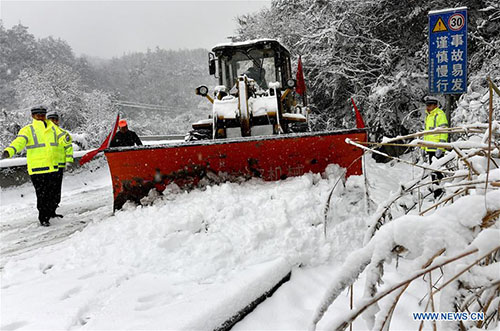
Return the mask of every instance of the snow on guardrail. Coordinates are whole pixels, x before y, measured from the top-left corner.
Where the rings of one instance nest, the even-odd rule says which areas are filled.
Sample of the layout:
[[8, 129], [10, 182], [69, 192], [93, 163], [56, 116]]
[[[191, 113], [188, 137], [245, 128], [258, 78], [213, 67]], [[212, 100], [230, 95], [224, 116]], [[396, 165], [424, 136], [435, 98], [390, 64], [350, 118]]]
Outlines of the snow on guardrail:
[[[141, 141], [143, 141], [144, 145], [169, 144], [181, 142], [184, 141], [183, 136], [179, 135], [161, 135], [156, 136], [140, 136]], [[26, 157], [15, 157], [7, 159], [0, 160], [0, 168], [8, 168], [13, 167], [26, 166]], [[73, 154], [75, 159], [81, 158], [84, 155], [93, 149], [90, 150], [76, 151]]]

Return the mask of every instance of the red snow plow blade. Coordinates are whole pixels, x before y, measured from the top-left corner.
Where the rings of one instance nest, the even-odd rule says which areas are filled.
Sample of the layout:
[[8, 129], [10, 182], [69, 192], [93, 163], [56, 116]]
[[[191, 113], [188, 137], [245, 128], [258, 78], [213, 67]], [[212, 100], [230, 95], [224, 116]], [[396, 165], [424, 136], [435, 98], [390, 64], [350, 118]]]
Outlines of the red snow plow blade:
[[269, 181], [274, 181], [293, 176], [299, 176], [308, 172], [323, 173], [329, 164], [336, 164], [348, 170], [346, 176], [362, 174], [361, 150], [344, 142], [347, 137], [354, 141], [366, 142], [368, 133], [362, 129], [329, 132], [322, 132], [287, 134], [272, 136], [249, 137], [233, 139], [207, 140], [167, 145], [113, 148], [105, 150], [112, 178], [114, 201], [114, 209], [120, 209], [127, 200], [140, 203], [140, 199], [147, 195], [151, 189], [164, 190], [168, 184], [174, 183], [184, 189], [189, 189], [204, 185], [254, 177]]

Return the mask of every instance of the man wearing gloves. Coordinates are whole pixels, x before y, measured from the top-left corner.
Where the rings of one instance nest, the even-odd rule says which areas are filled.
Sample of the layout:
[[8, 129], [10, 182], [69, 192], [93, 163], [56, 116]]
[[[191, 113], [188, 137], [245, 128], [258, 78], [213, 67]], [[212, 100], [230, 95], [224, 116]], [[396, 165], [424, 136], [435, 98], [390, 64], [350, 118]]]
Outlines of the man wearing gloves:
[[53, 123], [56, 128], [57, 134], [57, 139], [59, 142], [58, 146], [56, 146], [56, 156], [54, 164], [58, 166], [59, 169], [57, 173], [57, 191], [54, 198], [55, 208], [52, 213], [51, 217], [64, 217], [60, 214], [56, 214], [56, 209], [59, 205], [61, 198], [61, 194], [63, 177], [66, 166], [73, 162], [73, 152], [72, 139], [70, 134], [66, 131], [59, 127], [60, 120], [59, 115], [56, 111], [52, 111], [47, 114], [47, 119]]
[[63, 137], [57, 139], [58, 131], [51, 121], [46, 120], [47, 107], [43, 106], [38, 106], [31, 109], [31, 114], [33, 119], [32, 123], [23, 127], [19, 132], [16, 138], [4, 150], [2, 154], [2, 158], [9, 158], [26, 148], [27, 152], [27, 169], [35, 189], [37, 200], [37, 207], [39, 214], [38, 218], [42, 226], [50, 226], [49, 220], [54, 212], [56, 207], [55, 198], [57, 190], [57, 173], [59, 169], [55, 162], [56, 156], [56, 148]]

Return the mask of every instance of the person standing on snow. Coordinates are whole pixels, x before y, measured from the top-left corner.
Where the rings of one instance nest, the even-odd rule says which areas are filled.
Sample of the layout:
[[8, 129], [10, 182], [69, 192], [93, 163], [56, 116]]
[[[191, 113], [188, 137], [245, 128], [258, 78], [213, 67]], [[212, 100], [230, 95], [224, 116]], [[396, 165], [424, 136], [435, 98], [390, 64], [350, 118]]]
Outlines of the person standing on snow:
[[[431, 96], [426, 96], [424, 99], [426, 106], [425, 131], [433, 130], [437, 128], [448, 128], [448, 121], [445, 112], [438, 107], [438, 98]], [[428, 147], [422, 147], [425, 151], [428, 157], [430, 163], [432, 163], [432, 158], [435, 157], [439, 159], [444, 155], [444, 148]], [[448, 140], [448, 133], [438, 133], [440, 134], [425, 135], [422, 140], [437, 143], [446, 143]], [[431, 175], [433, 181], [442, 179], [443, 177], [442, 173], [438, 172], [433, 172]], [[438, 197], [443, 193], [442, 189], [438, 189], [434, 191], [434, 198]]]
[[59, 205], [61, 199], [61, 195], [63, 176], [65, 167], [74, 161], [73, 156], [73, 152], [72, 139], [70, 134], [66, 131], [59, 127], [60, 122], [58, 113], [56, 111], [52, 111], [47, 114], [47, 119], [51, 121], [56, 128], [58, 140], [62, 138], [62, 143], [56, 146], [56, 157], [54, 165], [58, 166], [57, 179], [57, 185], [58, 189], [56, 193], [55, 200], [55, 208], [52, 213], [51, 217], [64, 217], [60, 214], [56, 214], [56, 210]]
[[128, 125], [126, 120], [120, 120], [118, 124], [119, 130], [115, 135], [113, 139], [110, 144], [110, 147], [115, 147], [132, 146], [136, 145], [140, 146], [143, 145], [140, 139], [134, 131], [128, 130]]
[[31, 112], [33, 120], [31, 124], [24, 126], [9, 146], [5, 148], [2, 154], [2, 159], [11, 157], [26, 148], [27, 152], [27, 166], [30, 177], [35, 189], [37, 200], [37, 208], [39, 212], [38, 218], [42, 226], [50, 226], [49, 218], [50, 219], [55, 210], [55, 200], [57, 189], [57, 173], [59, 169], [55, 162], [56, 156], [56, 148], [62, 140], [62, 136], [58, 141], [58, 131], [52, 122], [46, 119], [47, 108], [43, 106], [32, 107]]

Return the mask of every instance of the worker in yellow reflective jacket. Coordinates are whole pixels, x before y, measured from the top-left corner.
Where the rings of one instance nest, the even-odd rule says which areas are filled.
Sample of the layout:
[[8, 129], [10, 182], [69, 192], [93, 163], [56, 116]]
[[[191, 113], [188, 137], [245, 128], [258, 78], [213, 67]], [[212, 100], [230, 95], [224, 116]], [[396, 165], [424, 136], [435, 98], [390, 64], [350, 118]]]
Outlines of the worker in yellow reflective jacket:
[[[425, 131], [433, 130], [437, 128], [448, 128], [448, 121], [445, 112], [438, 107], [438, 99], [432, 96], [428, 96], [424, 98], [426, 106]], [[424, 136], [424, 141], [439, 143], [448, 143], [448, 133], [440, 133], [438, 134], [430, 134]], [[444, 155], [444, 149], [435, 147], [423, 147], [429, 158], [429, 163], [432, 163], [433, 157], [440, 158]], [[443, 178], [443, 173], [435, 172], [431, 174], [433, 180], [438, 180]], [[443, 191], [440, 189], [436, 189], [434, 193], [435, 198], [439, 197]]]
[[49, 220], [54, 213], [56, 207], [54, 198], [57, 190], [57, 173], [59, 169], [55, 164], [56, 154], [56, 148], [61, 140], [57, 138], [57, 130], [51, 121], [46, 120], [47, 107], [42, 106], [38, 106], [31, 109], [31, 112], [33, 120], [31, 124], [27, 125], [20, 130], [17, 136], [8, 147], [5, 148], [2, 154], [2, 158], [9, 158], [26, 148], [27, 152], [27, 166], [30, 177], [34, 186], [37, 198], [37, 208], [39, 212], [39, 221], [42, 226], [50, 226]]
[[[57, 183], [58, 191], [56, 192], [55, 201], [56, 208], [59, 206], [61, 198], [61, 194], [63, 178], [65, 167], [74, 161], [73, 156], [73, 152], [72, 139], [70, 134], [59, 126], [60, 122], [59, 114], [55, 111], [51, 111], [47, 113], [47, 119], [53, 123], [56, 128], [57, 134], [57, 138], [60, 142], [56, 147], [56, 156], [54, 165], [58, 167], [59, 169], [57, 173]], [[56, 213], [55, 208], [52, 217], [63, 217], [63, 215]]]

